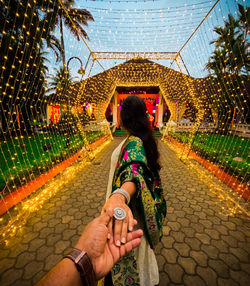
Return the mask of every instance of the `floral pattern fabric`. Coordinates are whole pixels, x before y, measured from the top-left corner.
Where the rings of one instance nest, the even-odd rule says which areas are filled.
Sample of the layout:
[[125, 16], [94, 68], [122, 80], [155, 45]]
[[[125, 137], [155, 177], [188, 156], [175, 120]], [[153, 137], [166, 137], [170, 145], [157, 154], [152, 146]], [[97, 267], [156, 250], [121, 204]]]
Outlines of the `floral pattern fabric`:
[[[122, 148], [116, 165], [116, 169], [113, 177], [112, 192], [121, 187], [126, 182], [130, 181], [136, 183], [136, 192], [135, 196], [139, 206], [139, 210], [143, 223], [143, 227], [144, 233], [149, 243], [151, 248], [154, 248], [159, 241], [162, 235], [162, 224], [166, 214], [166, 204], [163, 193], [160, 177], [155, 177], [154, 175], [148, 167], [145, 150], [141, 138], [130, 136], [125, 142]], [[140, 285], [138, 271], [136, 267], [136, 262], [133, 250], [130, 254], [120, 259], [114, 267], [112, 271], [113, 285]]]

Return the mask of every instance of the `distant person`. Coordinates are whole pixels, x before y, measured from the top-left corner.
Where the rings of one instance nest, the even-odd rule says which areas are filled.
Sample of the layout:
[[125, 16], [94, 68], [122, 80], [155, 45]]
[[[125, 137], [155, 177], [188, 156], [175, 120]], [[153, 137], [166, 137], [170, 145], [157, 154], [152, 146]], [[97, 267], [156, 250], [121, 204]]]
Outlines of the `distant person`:
[[[138, 230], [128, 233], [126, 239], [127, 243], [119, 247], [114, 244], [113, 236], [113, 232], [108, 232], [107, 226], [110, 224], [112, 228], [113, 217], [106, 213], [95, 219], [86, 226], [80, 238], [72, 252], [67, 255], [46, 275], [35, 285], [38, 286], [96, 286], [99, 279], [105, 276], [119, 259], [122, 256], [129, 252], [140, 244], [140, 238], [143, 234], [142, 230]], [[73, 260], [77, 261], [78, 257], [81, 257], [80, 261], [77, 265]]]
[[[130, 95], [124, 100], [121, 109], [121, 125], [127, 131], [128, 136], [114, 151], [111, 158], [111, 165], [108, 185], [107, 189], [106, 202], [103, 208], [103, 212], [118, 210], [118, 217], [115, 221], [114, 226], [114, 239], [117, 246], [119, 246], [126, 242], [127, 229], [133, 229], [133, 217], [138, 221], [138, 227], [144, 230], [144, 235], [138, 248], [122, 258], [116, 263], [111, 272], [105, 279], [105, 285], [132, 285], [152, 286], [159, 283], [159, 273], [157, 263], [153, 249], [159, 241], [162, 235], [162, 224], [166, 214], [166, 203], [164, 197], [159, 173], [160, 167], [158, 160], [159, 156], [156, 143], [152, 133], [145, 103], [143, 99], [134, 95]], [[126, 217], [122, 216], [125, 211]]]

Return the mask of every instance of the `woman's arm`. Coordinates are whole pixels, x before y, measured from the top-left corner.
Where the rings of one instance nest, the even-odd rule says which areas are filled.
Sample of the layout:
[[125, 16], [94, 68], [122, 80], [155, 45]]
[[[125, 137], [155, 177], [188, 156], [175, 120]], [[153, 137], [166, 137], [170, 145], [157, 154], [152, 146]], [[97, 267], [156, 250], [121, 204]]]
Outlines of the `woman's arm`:
[[[126, 212], [126, 218], [123, 220], [115, 220], [114, 225], [114, 229], [112, 229], [112, 224], [108, 224], [110, 225], [108, 227], [110, 234], [112, 230], [114, 233], [114, 240], [117, 246], [121, 246], [121, 243], [126, 243], [127, 231], [132, 231], [134, 226], [134, 220], [133, 215], [130, 209], [126, 204], [126, 198], [123, 194], [117, 193], [116, 193], [112, 195], [111, 196], [105, 204], [102, 211], [104, 212], [114, 210], [114, 208], [121, 208], [125, 210]], [[132, 182], [126, 182], [122, 184], [121, 189], [123, 189], [129, 194], [130, 198], [135, 194], [136, 190], [136, 184]]]

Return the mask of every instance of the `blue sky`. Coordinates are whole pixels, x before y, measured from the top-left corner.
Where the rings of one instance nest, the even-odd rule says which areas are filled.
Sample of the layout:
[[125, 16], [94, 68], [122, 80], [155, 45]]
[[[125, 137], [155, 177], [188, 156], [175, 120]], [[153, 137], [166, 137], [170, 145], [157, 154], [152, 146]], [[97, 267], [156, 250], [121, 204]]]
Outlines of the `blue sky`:
[[[75, 0], [75, 8], [88, 9], [92, 14], [95, 20], [86, 27], [86, 31], [90, 39], [87, 43], [92, 52], [108, 52], [178, 52], [183, 45], [204, 17], [216, 2], [215, 0], [118, 0]], [[180, 53], [191, 76], [196, 77], [204, 77], [208, 73], [203, 69], [206, 63], [213, 50], [213, 46], [208, 44], [217, 37], [213, 31], [214, 26], [222, 25], [229, 12], [236, 16], [237, 7], [237, 3], [249, 6], [250, 0], [246, 1], [240, 0], [220, 0], [213, 10], [192, 38]], [[85, 65], [90, 53], [83, 41], [78, 42], [67, 29], [64, 29], [66, 60], [73, 56], [79, 57]], [[89, 62], [85, 78], [101, 72], [125, 61], [126, 60], [99, 60], [100, 66], [96, 61], [90, 73], [92, 61]], [[72, 60], [69, 64], [69, 68], [75, 77], [80, 78], [77, 72], [81, 64], [76, 60]], [[58, 68], [59, 64], [55, 64], [54, 57], [50, 52], [49, 58], [50, 62], [50, 73], [53, 73], [53, 68]], [[166, 60], [153, 60], [170, 68], [171, 61]], [[171, 68], [178, 70], [178, 68], [174, 63]]]

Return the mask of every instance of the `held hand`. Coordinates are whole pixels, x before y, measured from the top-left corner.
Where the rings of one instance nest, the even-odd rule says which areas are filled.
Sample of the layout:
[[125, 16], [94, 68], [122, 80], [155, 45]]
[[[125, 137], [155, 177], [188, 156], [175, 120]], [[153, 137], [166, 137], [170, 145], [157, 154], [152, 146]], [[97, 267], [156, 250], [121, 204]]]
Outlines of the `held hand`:
[[135, 219], [134, 221], [133, 215], [129, 207], [126, 205], [124, 196], [120, 194], [113, 194], [107, 201], [103, 207], [102, 212], [102, 214], [108, 212], [112, 212], [113, 213], [115, 208], [121, 208], [126, 212], [126, 216], [124, 220], [115, 220], [114, 223], [114, 230], [113, 227], [113, 223], [111, 220], [108, 225], [109, 235], [110, 236], [113, 230], [114, 234], [114, 243], [118, 246], [122, 245], [120, 244], [122, 243], [126, 243], [126, 239], [128, 231], [132, 231], [134, 226], [137, 223]]
[[138, 247], [141, 242], [141, 236], [143, 235], [143, 231], [139, 228], [138, 230], [128, 233], [126, 238], [127, 242], [119, 247], [114, 244], [114, 238], [112, 234], [110, 238], [105, 246], [103, 254], [93, 259], [92, 262], [97, 279], [99, 279], [103, 277], [108, 274], [108, 273], [117, 261], [123, 256], [135, 248]]
[[118, 261], [120, 257], [124, 255], [136, 247], [140, 244], [140, 238], [143, 234], [143, 230], [139, 230], [129, 233], [126, 237], [127, 243], [118, 248], [114, 243], [114, 238], [112, 230], [111, 233], [110, 238], [111, 239], [107, 240], [108, 234], [108, 230], [107, 226], [113, 219], [113, 212], [104, 213], [100, 216], [92, 221], [85, 229], [81, 237], [75, 247], [87, 252], [93, 265], [94, 270], [96, 275], [96, 278], [99, 279], [104, 276], [110, 271], [114, 264]]

